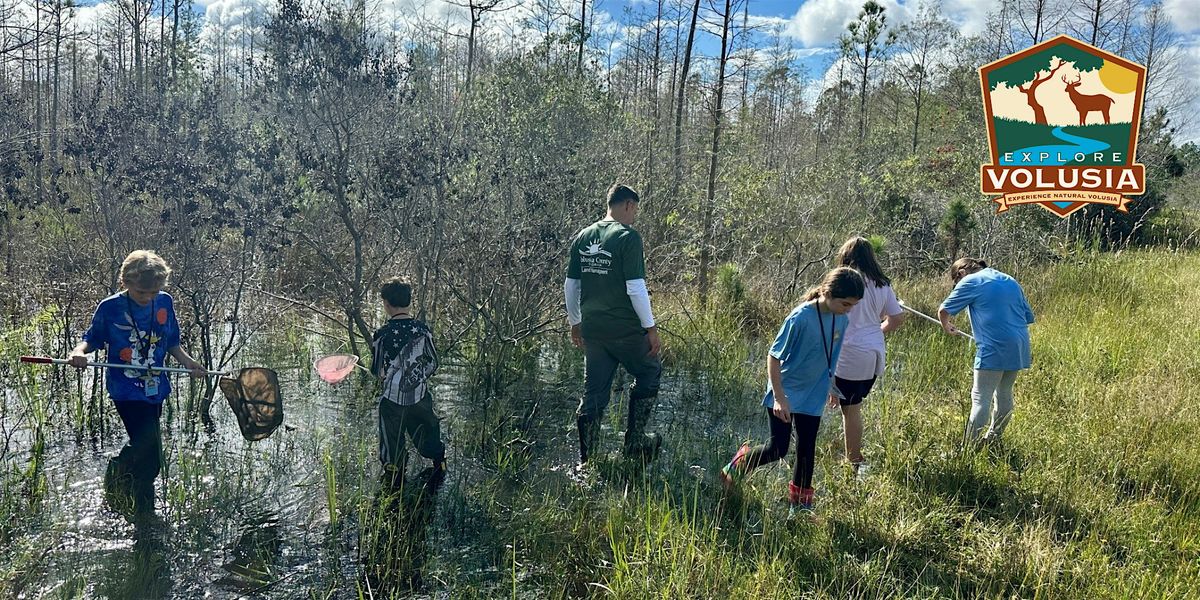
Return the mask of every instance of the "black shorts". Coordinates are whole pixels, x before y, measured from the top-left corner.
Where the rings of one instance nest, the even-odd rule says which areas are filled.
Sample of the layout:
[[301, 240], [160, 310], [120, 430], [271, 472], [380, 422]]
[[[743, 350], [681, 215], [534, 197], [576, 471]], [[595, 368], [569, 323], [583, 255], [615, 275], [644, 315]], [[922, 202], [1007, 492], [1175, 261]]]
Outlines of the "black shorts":
[[872, 388], [875, 381], [874, 377], [867, 380], [849, 380], [839, 377], [835, 377], [835, 385], [841, 396], [840, 401], [840, 406], [848, 406], [861, 404]]

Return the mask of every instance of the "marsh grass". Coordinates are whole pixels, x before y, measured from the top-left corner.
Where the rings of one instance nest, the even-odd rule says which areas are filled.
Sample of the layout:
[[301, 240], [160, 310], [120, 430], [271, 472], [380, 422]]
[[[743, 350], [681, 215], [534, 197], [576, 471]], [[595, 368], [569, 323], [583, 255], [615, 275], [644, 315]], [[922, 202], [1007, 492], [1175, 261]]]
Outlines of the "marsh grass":
[[[655, 301], [665, 319], [667, 373], [650, 426], [665, 435], [664, 452], [647, 467], [620, 457], [626, 381], [618, 382], [602, 431], [602, 454], [588, 473], [576, 475], [573, 413], [582, 382], [582, 362], [564, 339], [545, 339], [538, 357], [522, 356], [506, 378], [537, 363], [536, 377], [501, 395], [479, 395], [477, 378], [448, 363], [436, 396], [450, 453], [450, 479], [435, 496], [422, 488], [426, 462], [411, 454], [405, 488], [388, 494], [379, 488], [371, 383], [354, 381], [337, 388], [312, 386], [306, 364], [320, 350], [302, 336], [251, 361], [296, 365], [285, 373], [289, 427], [254, 445], [240, 440], [227, 414], [217, 412], [217, 434], [172, 426], [164, 441], [170, 466], [162, 504], [168, 535], [139, 537], [135, 548], [87, 552], [63, 551], [77, 514], [100, 500], [70, 500], [65, 464], [42, 461], [28, 451], [6, 455], [3, 495], [5, 557], [0, 563], [0, 596], [36, 591], [47, 597], [117, 597], [135, 583], [159, 596], [183, 597], [215, 590], [218, 597], [656, 598], [1188, 598], [1200, 587], [1200, 334], [1200, 257], [1150, 252], [1075, 257], [1045, 269], [1016, 272], [1039, 316], [1032, 330], [1036, 365], [1017, 379], [1016, 412], [1003, 443], [980, 451], [963, 450], [962, 433], [970, 388], [972, 347], [914, 319], [889, 339], [889, 370], [865, 404], [866, 453], [874, 468], [866, 481], [855, 481], [842, 461], [839, 415], [828, 411], [818, 442], [816, 515], [790, 520], [784, 498], [789, 464], [760, 469], [735, 493], [725, 494], [714, 475], [742, 440], [759, 441], [767, 435], [761, 400], [765, 348], [789, 306], [772, 306], [724, 271], [718, 289], [730, 299], [703, 311], [681, 299]], [[45, 403], [45, 371], [13, 373], [5, 424], [18, 417], [23, 441], [42, 423], [47, 458], [73, 445], [79, 403]], [[897, 281], [901, 297], [924, 312], [933, 311], [950, 286], [942, 279]], [[69, 463], [83, 465], [78, 490], [89, 490], [87, 452], [74, 452]]]

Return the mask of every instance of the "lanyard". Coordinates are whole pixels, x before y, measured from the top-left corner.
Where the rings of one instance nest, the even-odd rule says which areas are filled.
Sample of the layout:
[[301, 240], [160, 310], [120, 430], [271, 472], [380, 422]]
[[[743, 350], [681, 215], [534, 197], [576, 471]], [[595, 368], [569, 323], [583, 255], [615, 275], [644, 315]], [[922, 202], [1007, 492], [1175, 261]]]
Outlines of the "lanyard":
[[[156, 298], [152, 299], [150, 306], [149, 332], [143, 349], [142, 334], [134, 316], [134, 305], [127, 292], [125, 296], [127, 307], [127, 313], [132, 327], [137, 338], [136, 342], [139, 353], [145, 354], [149, 354], [150, 344], [150, 339], [155, 333], [154, 325], [156, 317]], [[153, 365], [154, 357], [150, 356], [146, 356]]]
[[819, 326], [819, 333], [821, 338], [823, 351], [827, 360], [827, 373], [832, 380], [832, 354], [833, 350], [836, 320], [836, 315], [831, 315], [831, 325], [828, 343], [827, 346], [823, 328], [823, 322], [819, 300], [816, 307]]

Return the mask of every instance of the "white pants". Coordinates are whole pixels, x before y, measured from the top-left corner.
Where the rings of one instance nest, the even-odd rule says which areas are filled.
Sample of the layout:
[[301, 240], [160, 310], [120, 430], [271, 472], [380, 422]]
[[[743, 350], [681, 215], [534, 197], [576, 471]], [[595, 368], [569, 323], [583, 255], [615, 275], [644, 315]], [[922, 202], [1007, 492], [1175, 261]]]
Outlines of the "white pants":
[[972, 407], [966, 433], [968, 441], [978, 441], [985, 427], [988, 427], [987, 437], [999, 436], [1009, 421], [1013, 406], [1013, 387], [1019, 370], [1005, 371], [976, 369], [974, 373], [974, 380], [972, 392]]

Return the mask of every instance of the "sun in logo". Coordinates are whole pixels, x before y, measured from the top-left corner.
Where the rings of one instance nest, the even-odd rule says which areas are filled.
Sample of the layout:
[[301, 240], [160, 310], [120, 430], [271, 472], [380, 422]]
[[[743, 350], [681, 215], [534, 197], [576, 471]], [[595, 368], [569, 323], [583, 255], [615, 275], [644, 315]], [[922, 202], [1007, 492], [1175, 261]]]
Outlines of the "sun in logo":
[[1125, 68], [1111, 61], [1105, 60], [1103, 66], [1097, 71], [1102, 84], [1111, 92], [1119, 94], [1125, 94], [1130, 93], [1136, 90], [1138, 81], [1138, 74], [1134, 71]]
[[611, 257], [612, 254], [602, 249], [600, 242], [594, 242], [585, 249], [580, 251], [580, 254], [587, 256], [594, 256], [600, 254]]

